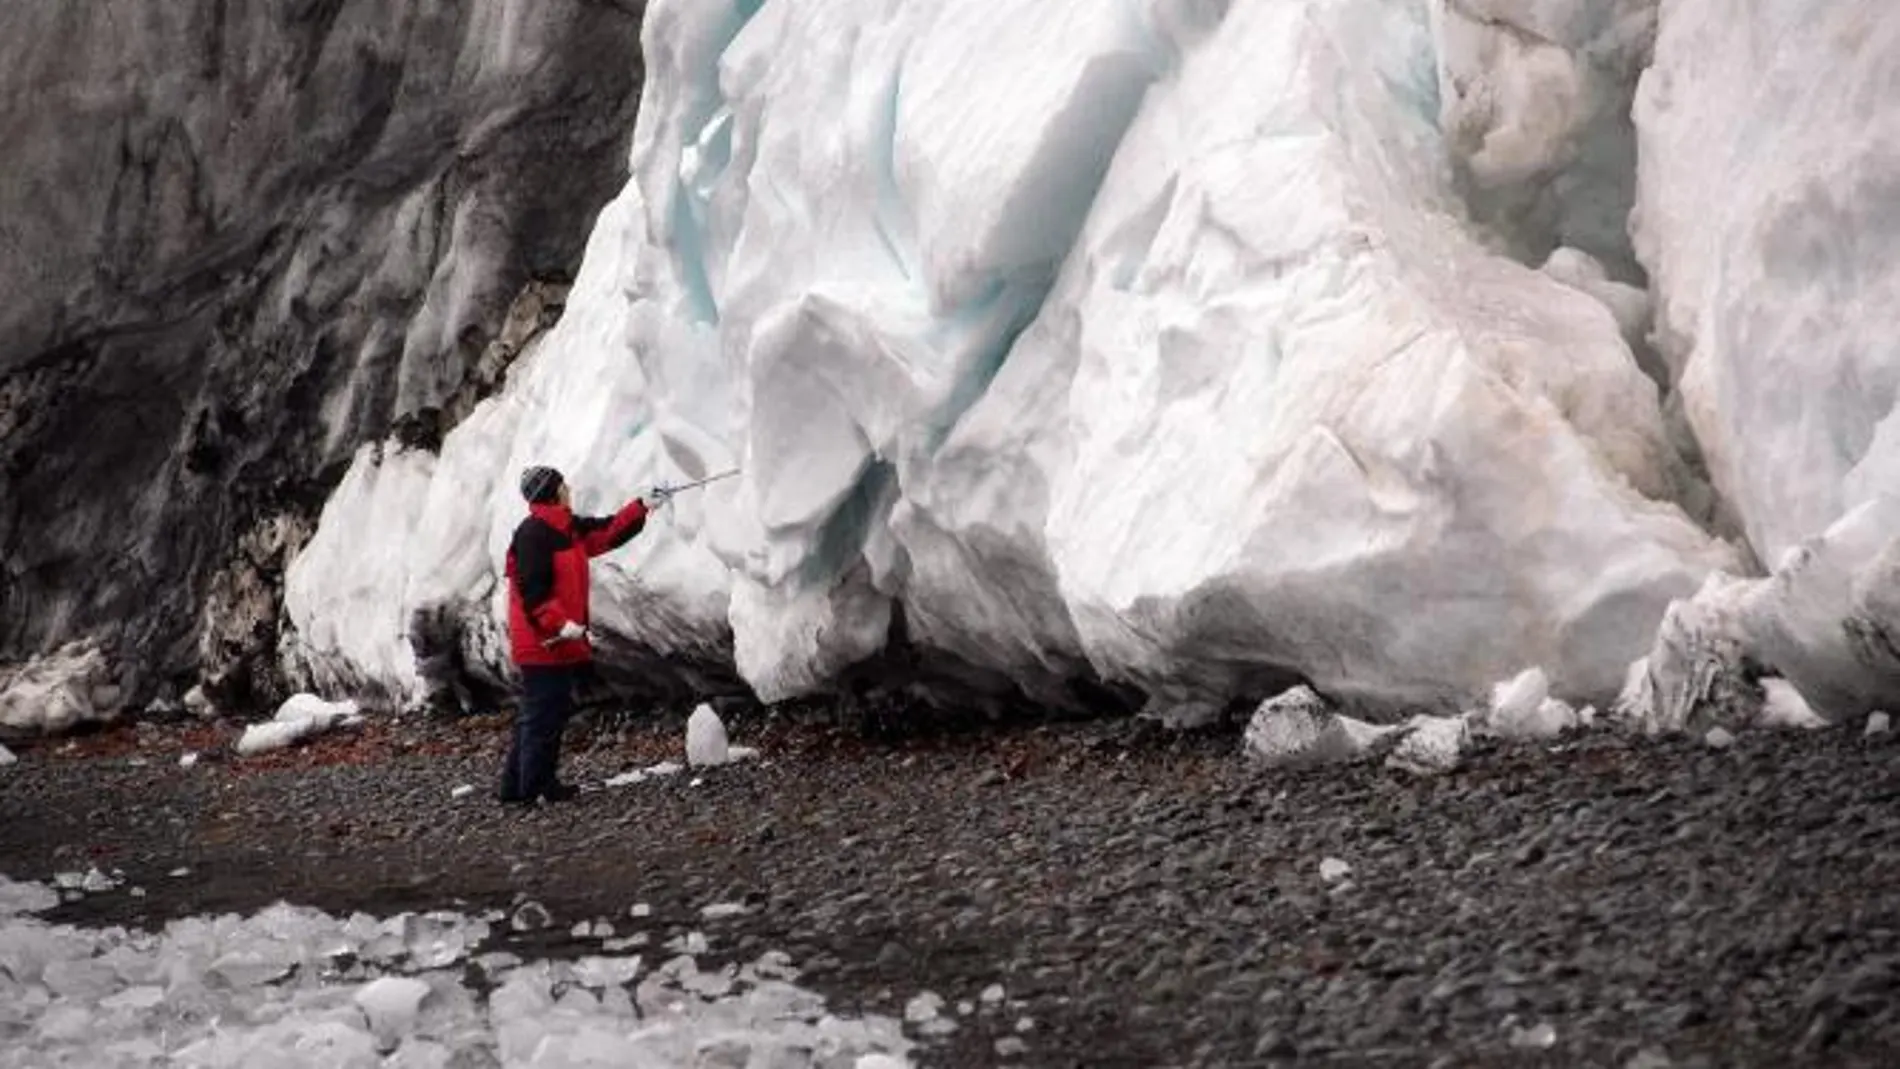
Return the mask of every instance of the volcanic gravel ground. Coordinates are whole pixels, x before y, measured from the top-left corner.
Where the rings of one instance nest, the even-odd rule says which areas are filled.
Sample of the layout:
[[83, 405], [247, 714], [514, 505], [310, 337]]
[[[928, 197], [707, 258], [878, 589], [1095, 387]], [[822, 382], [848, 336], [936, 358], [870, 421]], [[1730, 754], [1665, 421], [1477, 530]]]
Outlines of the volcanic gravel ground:
[[[836, 1010], [900, 1014], [919, 991], [940, 994], [958, 1030], [924, 1048], [926, 1065], [1889, 1065], [1900, 1063], [1900, 743], [1847, 728], [1812, 734], [1749, 734], [1720, 752], [1695, 741], [1627, 742], [1605, 733], [1563, 746], [1482, 745], [1460, 772], [1428, 780], [1374, 766], [1292, 773], [1261, 771], [1241, 758], [1235, 731], [1168, 737], [1129, 723], [1028, 728], [873, 745], [831, 730], [740, 722], [734, 740], [760, 746], [764, 759], [610, 790], [530, 813], [504, 812], [491, 798], [504, 725], [490, 722], [384, 724], [263, 758], [214, 757], [186, 771], [175, 758], [193, 740], [150, 730], [33, 749], [0, 774], [0, 873], [26, 880], [96, 864], [125, 871], [128, 885], [59, 907], [54, 920], [149, 924], [200, 911], [252, 910], [282, 898], [335, 911], [510, 907], [524, 894], [547, 905], [556, 924], [528, 938], [531, 951], [571, 955], [599, 945], [567, 935], [573, 922], [604, 916], [659, 943], [692, 930], [706, 933], [715, 957], [787, 950]], [[564, 773], [583, 784], [680, 753], [679, 723], [573, 735]], [[706, 920], [700, 908], [721, 901], [747, 904], [744, 916]], [[1324, 880], [1325, 859], [1347, 862], [1350, 876]], [[994, 983], [1008, 994], [999, 1006], [979, 998]], [[650, 919], [628, 920], [635, 902], [651, 903]]]

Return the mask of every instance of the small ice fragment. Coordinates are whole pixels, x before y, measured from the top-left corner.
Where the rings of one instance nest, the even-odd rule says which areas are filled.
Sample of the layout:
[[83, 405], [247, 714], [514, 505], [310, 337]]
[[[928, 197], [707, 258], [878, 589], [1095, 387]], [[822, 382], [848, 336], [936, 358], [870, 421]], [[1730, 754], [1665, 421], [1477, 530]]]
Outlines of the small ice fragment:
[[11, 765], [16, 763], [18, 759], [14, 754], [3, 745], [0, 745], [0, 767]]
[[631, 918], [638, 919], [650, 917], [652, 913], [652, 909], [650, 905], [646, 903], [637, 903], [629, 908], [629, 915]]
[[604, 786], [608, 788], [637, 785], [643, 782], [647, 777], [647, 773], [639, 770], [632, 770], [608, 779], [604, 782]]
[[146, 892], [144, 888], [139, 886], [133, 886], [129, 891], [130, 896], [136, 898], [142, 898], [146, 896]]
[[1890, 729], [1890, 715], [1883, 711], [1877, 711], [1869, 714], [1863, 734], [1869, 737], [1887, 733]]
[[904, 1016], [906, 1021], [915, 1024], [930, 1021], [939, 1017], [943, 1004], [943, 999], [931, 991], [923, 991], [907, 1002]]
[[570, 930], [570, 936], [576, 938], [588, 938], [592, 936], [593, 930], [591, 922], [583, 920], [575, 924]]
[[1018, 1037], [1009, 1036], [995, 1040], [994, 1049], [999, 1057], [1008, 1057], [1025, 1055], [1029, 1049], [1027, 1043]]
[[701, 909], [702, 918], [711, 920], [743, 915], [749, 912], [748, 908], [741, 903], [727, 902], [709, 904]]
[[1510, 1038], [1511, 1046], [1522, 1049], [1548, 1049], [1556, 1043], [1556, 1031], [1549, 1022], [1542, 1022], [1528, 1029], [1514, 1029]]
[[171, 870], [167, 875], [172, 878], [182, 878], [190, 875], [192, 870], [188, 867], [181, 867]]
[[993, 983], [980, 992], [979, 999], [983, 1004], [991, 1006], [1002, 1003], [1006, 997], [1006, 991], [1003, 985], [999, 983]]
[[372, 981], [357, 992], [355, 1002], [362, 1009], [371, 1027], [379, 1036], [390, 1039], [406, 1035], [414, 1026], [420, 1004], [431, 990], [426, 982], [408, 977], [386, 976]]
[[450, 791], [451, 798], [458, 799], [473, 794], [476, 789], [474, 785], [468, 784], [463, 784], [455, 787]]
[[517, 932], [548, 927], [552, 922], [552, 917], [546, 908], [536, 901], [528, 900], [517, 907], [510, 919], [511, 927]]
[[685, 746], [687, 761], [692, 766], [714, 766], [726, 764], [730, 759], [728, 738], [724, 724], [709, 704], [701, 702], [688, 719]]
[[183, 753], [179, 759], [179, 766], [184, 769], [189, 769], [194, 767], [199, 762], [200, 755], [195, 751]]
[[1320, 863], [1320, 873], [1322, 880], [1328, 883], [1332, 883], [1349, 876], [1352, 870], [1349, 864], [1340, 859], [1328, 857]]
[[1704, 741], [1709, 747], [1720, 750], [1730, 747], [1735, 741], [1734, 735], [1721, 726], [1712, 727], [1706, 734]]
[[960, 1000], [957, 1004], [957, 1012], [959, 1016], [967, 1017], [974, 1013], [975, 1009], [974, 1003], [968, 1000]]

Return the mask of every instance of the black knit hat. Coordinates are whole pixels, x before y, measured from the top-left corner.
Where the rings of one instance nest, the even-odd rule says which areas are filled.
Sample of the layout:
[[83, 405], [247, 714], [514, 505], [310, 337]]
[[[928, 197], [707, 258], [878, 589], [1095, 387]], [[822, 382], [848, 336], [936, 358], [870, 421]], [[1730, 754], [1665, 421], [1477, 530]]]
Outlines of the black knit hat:
[[554, 501], [564, 481], [562, 474], [555, 468], [543, 466], [530, 466], [523, 471], [520, 481], [520, 489], [523, 496], [529, 503], [546, 503]]

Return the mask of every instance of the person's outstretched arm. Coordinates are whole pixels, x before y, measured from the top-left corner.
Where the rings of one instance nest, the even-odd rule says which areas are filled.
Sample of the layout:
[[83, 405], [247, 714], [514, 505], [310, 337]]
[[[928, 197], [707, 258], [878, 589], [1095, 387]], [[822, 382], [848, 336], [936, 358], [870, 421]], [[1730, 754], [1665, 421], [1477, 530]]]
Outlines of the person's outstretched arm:
[[625, 544], [642, 530], [648, 513], [647, 506], [642, 499], [637, 498], [609, 517], [574, 516], [573, 529], [581, 545], [589, 557], [600, 556]]

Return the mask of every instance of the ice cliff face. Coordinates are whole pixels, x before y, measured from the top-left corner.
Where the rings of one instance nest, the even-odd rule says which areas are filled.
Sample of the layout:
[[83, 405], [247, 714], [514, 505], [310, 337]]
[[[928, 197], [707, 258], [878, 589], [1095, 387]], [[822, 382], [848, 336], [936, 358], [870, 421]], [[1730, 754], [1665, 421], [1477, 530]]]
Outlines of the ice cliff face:
[[[1802, 539], [1819, 539], [1723, 633], [1743, 674], [1774, 668], [1853, 705], [1895, 696], [1873, 653], [1892, 635], [1894, 533], [1868, 511], [1821, 539], [1848, 510], [1893, 492], [1893, 350], [1879, 162], [1900, 96], [1882, 95], [1900, 18], [1849, 6], [1806, 26], [1795, 4], [1769, 5], [1746, 27], [1716, 3], [1309, 0], [1284, 4], [868, 1], [846, 5], [656, 3], [643, 30], [649, 69], [630, 182], [597, 226], [570, 315], [533, 354], [531, 371], [447, 439], [439, 457], [365, 455], [292, 575], [293, 666], [338, 686], [428, 689], [416, 636], [440, 633], [443, 605], [460, 606], [452, 660], [498, 679], [496, 560], [520, 509], [509, 483], [521, 464], [547, 460], [573, 470], [593, 508], [652, 483], [740, 464], [745, 475], [689, 499], [601, 575], [618, 670], [654, 684], [696, 665], [698, 688], [735, 680], [768, 701], [879, 679], [965, 700], [1010, 694], [1087, 705], [1122, 683], [1164, 704], [1256, 696], [1297, 678], [1367, 711], [1473, 704], [1491, 684], [1537, 664], [1563, 699], [1607, 703], [1633, 675], [1674, 671], [1650, 653], [1666, 614]], [[349, 595], [330, 582], [366, 517], [407, 509], [420, 530], [376, 590]], [[321, 641], [376, 620], [372, 649]], [[1847, 63], [1849, 76], [1821, 89], [1809, 73]]]
[[1476, 704], [1496, 681], [1539, 665], [1557, 697], [1652, 715], [1680, 667], [1718, 646], [1736, 673], [1783, 672], [1829, 713], [1900, 698], [1889, 656], [1900, 628], [1892, 497], [1900, 488], [1885, 157], [1899, 110], [1900, 16], [1862, 5], [1749, 4], [1751, 20], [1712, 0], [1302, 0], [1260, 5], [1206, 0], [845, 0], [819, 5], [671, 0], [649, 6], [641, 36], [647, 70], [628, 183], [597, 220], [563, 321], [527, 347], [516, 374], [433, 448], [365, 445], [286, 576], [284, 666], [303, 682], [401, 700], [505, 682], [498, 565], [521, 506], [512, 484], [522, 464], [551, 462], [571, 472], [582, 509], [605, 509], [649, 485], [740, 465], [743, 476], [688, 495], [595, 575], [610, 676], [647, 694], [743, 690], [769, 701], [875, 684], [960, 702], [1016, 699], [1098, 706], [1115, 694], [1175, 704], [1261, 697], [1296, 679], [1369, 715]]
[[[524, 323], [558, 302], [598, 207], [622, 184], [639, 79], [637, 7], [606, 4], [329, 0], [284, 4], [102, 0], [85, 4], [21, 3], [0, 7], [0, 138], [7, 152], [0, 195], [0, 503], [0, 666], [73, 644], [19, 676], [0, 668], [0, 690], [30, 681], [19, 708], [0, 700], [0, 719], [31, 718], [51, 686], [63, 709], [114, 708], [205, 674], [233, 702], [250, 698], [257, 656], [275, 659], [278, 577], [358, 445], [393, 430], [427, 442], [493, 384], [508, 353], [496, 344], [512, 302]], [[360, 545], [353, 574], [373, 573], [376, 551]], [[379, 521], [371, 539], [402, 536]]]

